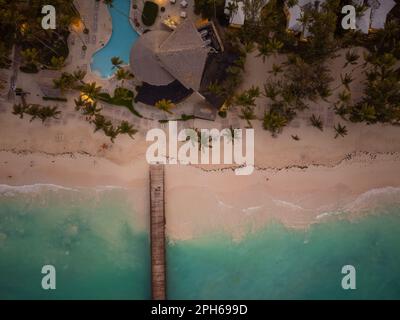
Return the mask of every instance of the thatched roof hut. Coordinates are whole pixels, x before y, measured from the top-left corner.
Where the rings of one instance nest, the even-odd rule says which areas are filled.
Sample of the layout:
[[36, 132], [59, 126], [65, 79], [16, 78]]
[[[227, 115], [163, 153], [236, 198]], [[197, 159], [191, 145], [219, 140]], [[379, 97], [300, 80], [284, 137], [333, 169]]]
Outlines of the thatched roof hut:
[[136, 77], [142, 81], [154, 85], [166, 85], [172, 82], [176, 79], [184, 86], [188, 89], [199, 90], [207, 58], [209, 51], [192, 21], [187, 20], [178, 26], [176, 30], [171, 33], [164, 31], [150, 31], [142, 36], [133, 47], [131, 55], [131, 68]]

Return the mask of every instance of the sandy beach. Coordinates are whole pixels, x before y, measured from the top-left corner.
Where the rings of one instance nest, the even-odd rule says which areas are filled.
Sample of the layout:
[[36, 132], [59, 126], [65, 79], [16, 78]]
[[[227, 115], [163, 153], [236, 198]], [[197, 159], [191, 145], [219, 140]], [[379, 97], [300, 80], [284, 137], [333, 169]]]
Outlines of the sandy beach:
[[[238, 240], [248, 232], [257, 230], [273, 220], [284, 223], [288, 227], [307, 228], [310, 224], [338, 217], [335, 212], [339, 210], [352, 213], [349, 217], [355, 217], [365, 209], [380, 203], [380, 199], [391, 202], [399, 202], [400, 174], [400, 128], [378, 125], [371, 126], [349, 124], [349, 135], [342, 139], [333, 139], [332, 132], [328, 131], [321, 133], [306, 123], [302, 123], [301, 132], [302, 139], [296, 143], [289, 135], [299, 132], [300, 128], [288, 128], [279, 138], [274, 138], [260, 128], [256, 126], [255, 172], [249, 176], [235, 176], [233, 169], [213, 166], [196, 166], [168, 165], [166, 171], [166, 200], [167, 232], [170, 240], [189, 239], [211, 232], [226, 231]], [[78, 120], [70, 121], [65, 125], [44, 126], [39, 122], [29, 123], [28, 119], [21, 120], [10, 114], [4, 114], [0, 119], [0, 184], [16, 186], [39, 184], [52, 184], [74, 187], [117, 186], [131, 188], [135, 212], [140, 212], [144, 227], [148, 221], [148, 165], [144, 156], [148, 145], [141, 133], [134, 138], [119, 138], [113, 146], [102, 134], [93, 134], [91, 128], [87, 123]]]

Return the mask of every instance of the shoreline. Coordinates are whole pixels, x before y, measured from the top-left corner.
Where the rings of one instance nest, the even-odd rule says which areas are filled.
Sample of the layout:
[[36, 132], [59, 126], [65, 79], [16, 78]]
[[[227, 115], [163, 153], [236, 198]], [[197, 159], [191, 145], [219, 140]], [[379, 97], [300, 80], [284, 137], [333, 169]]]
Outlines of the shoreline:
[[[306, 169], [300, 167], [256, 169], [252, 176], [237, 177], [231, 169], [212, 168], [208, 170], [194, 166], [170, 165], [166, 167], [166, 233], [170, 242], [193, 239], [217, 232], [222, 232], [230, 235], [234, 241], [240, 241], [248, 234], [260, 230], [273, 222], [282, 223], [286, 228], [306, 230], [314, 224], [343, 218], [352, 220], [363, 216], [378, 206], [391, 203], [400, 204], [400, 182], [393, 173], [400, 171], [399, 153], [388, 152], [384, 154], [355, 155], [351, 158], [345, 158], [336, 165], [309, 165]], [[0, 185], [12, 188], [23, 188], [36, 185], [70, 188], [104, 188], [108, 186], [126, 189], [132, 197], [132, 204], [135, 208], [134, 219], [139, 218], [141, 227], [148, 229], [148, 165], [143, 158], [129, 164], [116, 164], [111, 160], [93, 155], [77, 153], [56, 154], [52, 155], [25, 151], [0, 151], [1, 159], [0, 176], [4, 177], [4, 172], [11, 172], [12, 178], [0, 178]]]

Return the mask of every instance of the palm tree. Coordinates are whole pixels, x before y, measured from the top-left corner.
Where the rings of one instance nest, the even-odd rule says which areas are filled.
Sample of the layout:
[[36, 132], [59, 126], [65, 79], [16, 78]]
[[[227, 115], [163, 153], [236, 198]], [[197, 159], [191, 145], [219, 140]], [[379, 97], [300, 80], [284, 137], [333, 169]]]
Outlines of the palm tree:
[[100, 113], [102, 109], [99, 107], [97, 107], [97, 102], [95, 102], [91, 103], [87, 102], [82, 109], [83, 110], [82, 114], [91, 118], [95, 117], [96, 115]]
[[126, 134], [133, 139], [133, 135], [135, 135], [138, 131], [127, 121], [122, 121], [118, 128], [118, 132], [121, 134]]
[[[363, 103], [360, 109], [355, 111], [357, 114], [357, 118], [361, 121], [365, 121], [369, 124], [370, 123], [375, 123], [377, 120], [377, 113], [375, 107], [366, 103]], [[349, 119], [351, 120], [355, 117], [354, 116]]]
[[345, 90], [338, 94], [339, 101], [345, 104], [349, 104], [351, 100], [351, 93], [348, 91]]
[[83, 100], [82, 96], [81, 97], [80, 95], [78, 99], [74, 99], [75, 105], [75, 109], [76, 111], [80, 111], [86, 104], [86, 102], [87, 101]]
[[338, 124], [334, 126], [335, 132], [336, 132], [335, 139], [336, 139], [340, 136], [344, 137], [344, 136], [348, 134], [348, 131], [345, 125], [341, 125], [339, 122]]
[[25, 64], [30, 65], [37, 65], [39, 60], [39, 51], [35, 48], [28, 48], [20, 52]]
[[257, 119], [257, 118], [254, 112], [254, 108], [250, 106], [246, 106], [248, 107], [242, 107], [241, 109], [241, 113], [240, 118], [246, 120], [247, 124], [248, 122], [249, 127], [252, 127], [252, 125], [250, 121], [253, 120]]
[[97, 85], [94, 81], [93, 83], [88, 83], [83, 85], [81, 89], [82, 93], [88, 97], [88, 99], [95, 100], [99, 95], [101, 91], [102, 87]]
[[13, 110], [12, 114], [17, 115], [22, 119], [24, 115], [25, 112], [26, 114], [27, 106], [25, 106], [21, 104], [16, 104], [13, 106]]
[[208, 91], [209, 92], [217, 96], [223, 96], [225, 90], [224, 89], [221, 84], [220, 84], [216, 82], [211, 82], [213, 83], [210, 83], [207, 89]]
[[53, 80], [54, 88], [59, 89], [60, 89], [63, 94], [66, 90], [68, 90], [74, 88], [75, 86], [76, 78], [75, 80], [74, 76], [66, 72], [64, 72], [60, 75], [62, 76], [58, 79], [55, 79]]
[[43, 122], [49, 118], [58, 119], [58, 117], [61, 113], [61, 111], [59, 111], [57, 106], [52, 107], [46, 106], [39, 108], [38, 116], [42, 121]]
[[341, 76], [341, 81], [342, 85], [344, 85], [346, 89], [350, 91], [350, 85], [353, 81], [353, 79], [351, 75], [347, 73], [345, 73], [344, 78], [341, 73], [340, 78]]
[[272, 69], [272, 70], [268, 72], [274, 75], [275, 76], [279, 75], [278, 74], [283, 72], [283, 70], [282, 66], [278, 65], [274, 63], [273, 62]]
[[272, 52], [275, 56], [278, 52], [284, 45], [283, 43], [275, 38], [273, 38], [269, 40], [267, 44], [268, 47], [270, 52]]
[[60, 70], [61, 69], [65, 66], [65, 58], [62, 56], [58, 57], [54, 56], [51, 59], [51, 67], [56, 70]]
[[203, 133], [197, 128], [186, 129], [186, 137], [187, 135], [186, 141], [191, 141], [194, 146], [198, 145], [198, 150], [200, 151], [204, 149], [205, 148], [212, 148], [212, 144], [213, 138], [211, 135], [208, 135]]
[[323, 131], [323, 123], [319, 115], [317, 118], [313, 113], [311, 117], [310, 116], [310, 121], [311, 125], [322, 131]]
[[172, 109], [176, 106], [175, 105], [171, 100], [163, 99], [159, 101], [155, 104], [155, 107], [162, 111], [166, 112], [167, 113], [172, 114], [171, 109]]
[[227, 136], [229, 138], [233, 145], [235, 142], [235, 140], [239, 138], [238, 134], [232, 126], [230, 126], [228, 130], [230, 130], [224, 135]]
[[279, 133], [281, 132], [283, 128], [287, 125], [288, 121], [288, 119], [283, 115], [279, 112], [271, 110], [269, 112], [264, 114], [263, 123], [263, 128], [266, 130], [270, 131], [274, 137]]
[[120, 67], [124, 62], [118, 57], [116, 56], [111, 58], [111, 62], [113, 66], [113, 69], [117, 68], [121, 68]]
[[30, 122], [31, 122], [37, 118], [38, 116], [39, 118], [40, 110], [40, 106], [36, 104], [35, 104], [28, 106], [25, 113], [31, 116]]
[[270, 47], [269, 47], [267, 42], [263, 42], [262, 44], [258, 46], [259, 55], [258, 53], [257, 57], [262, 57], [263, 62], [265, 63], [266, 58], [271, 54]]
[[115, 139], [118, 135], [119, 134], [118, 130], [115, 129], [113, 125], [110, 126], [102, 128], [106, 136], [110, 138], [111, 142], [114, 143]]
[[348, 114], [349, 110], [351, 109], [350, 105], [351, 99], [351, 94], [349, 91], [343, 90], [344, 91], [340, 92], [338, 96], [339, 100], [340, 101], [336, 102], [334, 106], [335, 112], [343, 118], [345, 119], [345, 115]]
[[263, 95], [273, 101], [275, 101], [280, 92], [279, 88], [277, 83], [267, 83], [265, 84], [264, 85], [264, 91]]
[[240, 94], [236, 96], [235, 101], [236, 105], [247, 107], [256, 105], [255, 101], [260, 95], [261, 94], [259, 88], [253, 86], [249, 89], [244, 91]]
[[125, 80], [127, 80], [133, 78], [133, 74], [128, 71], [121, 68], [118, 68], [116, 72], [115, 73], [116, 78], [118, 81], [122, 81], [122, 87], [123, 85]]
[[81, 82], [83, 85], [83, 81], [86, 75], [86, 71], [79, 69], [78, 69], [73, 72], [73, 76], [76, 80]]
[[343, 68], [345, 68], [349, 65], [353, 65], [357, 64], [357, 62], [360, 57], [355, 51], [351, 50], [350, 50], [346, 52], [345, 56], [346, 62]]
[[103, 115], [99, 114], [97, 114], [96, 113], [95, 118], [92, 122], [95, 126], [95, 128], [94, 132], [96, 132], [100, 130], [103, 130], [108, 127], [112, 126], [112, 124], [110, 120], [106, 120], [106, 119]]
[[238, 10], [238, 6], [237, 2], [231, 1], [230, 1], [226, 7], [225, 9], [228, 11], [228, 16], [231, 17], [235, 14], [236, 14]]

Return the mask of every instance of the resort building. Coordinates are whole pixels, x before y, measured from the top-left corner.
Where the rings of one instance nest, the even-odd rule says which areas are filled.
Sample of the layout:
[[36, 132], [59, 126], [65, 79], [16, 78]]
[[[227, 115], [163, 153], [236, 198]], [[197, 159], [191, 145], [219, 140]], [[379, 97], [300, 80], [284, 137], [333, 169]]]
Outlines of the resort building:
[[306, 38], [310, 35], [308, 28], [302, 23], [302, 19], [304, 15], [305, 10], [313, 8], [320, 10], [321, 6], [327, 1], [325, 0], [298, 0], [298, 3], [292, 7], [286, 6], [286, 13], [288, 17], [288, 22], [287, 29], [293, 32], [298, 33], [302, 33], [302, 36]]
[[225, 13], [229, 18], [229, 24], [230, 26], [235, 28], [239, 28], [243, 26], [245, 22], [245, 16], [244, 5], [243, 1], [227, 0], [226, 0], [225, 5]]
[[364, 6], [364, 9], [361, 15], [357, 17], [356, 25], [358, 30], [365, 34], [375, 30], [384, 29], [387, 17], [390, 11], [396, 6], [396, 2], [392, 0], [353, 0], [353, 4], [357, 6]]
[[148, 84], [155, 86], [166, 86], [177, 80], [187, 89], [199, 91], [203, 74], [210, 48], [204, 40], [192, 21], [189, 19], [181, 23], [172, 33], [167, 31], [159, 30], [150, 31], [143, 34], [133, 46], [130, 61], [132, 71], [139, 80]]
[[[224, 12], [229, 18], [229, 25], [235, 28], [239, 28], [243, 26], [246, 20], [259, 20], [262, 9], [268, 4], [269, 0], [263, 0], [255, 2], [254, 0], [242, 0], [244, 1], [236, 0], [225, 0], [225, 8]], [[246, 11], [246, 7], [248, 8]]]
[[[363, 6], [364, 8], [361, 14], [357, 16], [356, 23], [357, 29], [363, 33], [367, 34], [374, 30], [383, 29], [386, 22], [387, 16], [392, 9], [396, 6], [396, 2], [393, 0], [353, 0], [352, 2], [355, 7]], [[286, 4], [286, 13], [288, 17], [288, 22], [287, 29], [296, 33], [301, 33], [302, 37], [306, 38], [310, 36], [308, 28], [303, 22], [302, 20], [307, 9], [315, 8], [319, 11], [326, 0], [298, 0], [297, 4], [290, 7]]]

